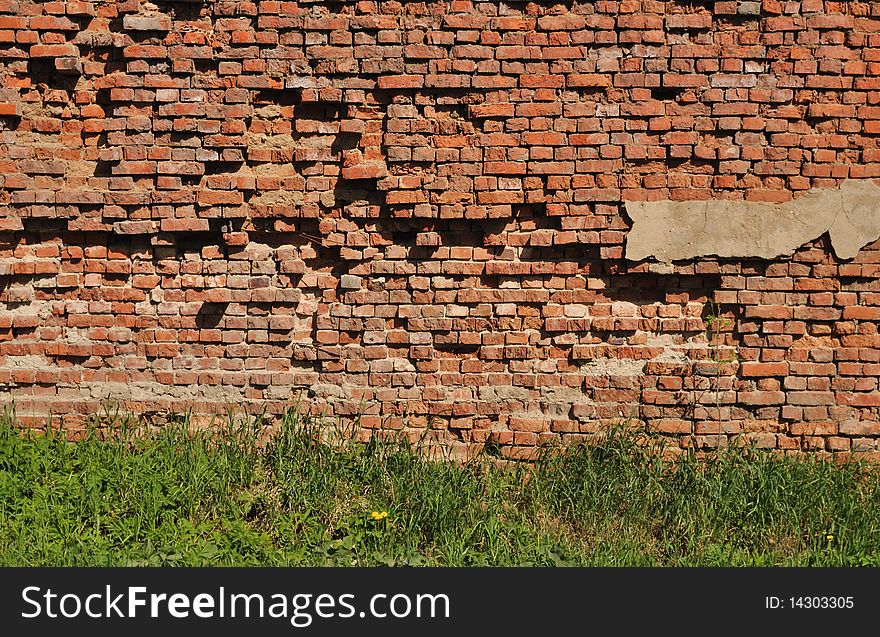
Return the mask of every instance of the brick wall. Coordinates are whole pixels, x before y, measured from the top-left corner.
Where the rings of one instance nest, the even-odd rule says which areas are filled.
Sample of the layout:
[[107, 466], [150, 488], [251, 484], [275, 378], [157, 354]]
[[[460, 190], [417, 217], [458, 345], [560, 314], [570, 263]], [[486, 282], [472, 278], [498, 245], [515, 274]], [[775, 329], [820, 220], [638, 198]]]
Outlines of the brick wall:
[[589, 436], [626, 419], [671, 438], [675, 445], [708, 448], [739, 438], [782, 450], [849, 451], [880, 456], [880, 242], [868, 246], [852, 261], [837, 260], [823, 237], [776, 261], [708, 258], [668, 265], [625, 261], [626, 201], [727, 199], [784, 202], [811, 188], [836, 188], [844, 179], [880, 179], [880, 4], [874, 2], [649, 0], [542, 3], [453, 0], [434, 2], [317, 1], [36, 2], [0, 0], [0, 387], [25, 418], [57, 413], [76, 424], [108, 402], [132, 411], [221, 411], [229, 405], [279, 412], [289, 405], [363, 426], [432, 435], [462, 453], [487, 447], [510, 457], [527, 457], [540, 442]]

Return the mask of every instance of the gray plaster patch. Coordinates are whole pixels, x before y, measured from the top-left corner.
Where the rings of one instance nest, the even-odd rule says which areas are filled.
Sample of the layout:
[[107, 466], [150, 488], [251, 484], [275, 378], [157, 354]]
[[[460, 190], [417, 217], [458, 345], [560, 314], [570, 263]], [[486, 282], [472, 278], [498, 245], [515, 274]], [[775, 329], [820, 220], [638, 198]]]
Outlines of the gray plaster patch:
[[580, 367], [580, 371], [587, 376], [609, 376], [616, 377], [639, 376], [644, 372], [645, 360], [637, 360], [613, 358], [597, 358]]
[[529, 389], [523, 387], [509, 386], [498, 386], [484, 385], [477, 388], [479, 400], [488, 402], [503, 401], [517, 401], [526, 402], [531, 399], [531, 393]]
[[837, 189], [814, 189], [792, 201], [780, 204], [729, 200], [626, 202], [626, 212], [634, 223], [627, 236], [625, 257], [634, 262], [652, 257], [662, 263], [713, 255], [721, 257], [756, 257], [768, 259], [791, 254], [799, 247], [828, 233], [835, 254], [842, 259], [853, 259], [862, 247], [880, 238], [880, 187], [870, 180], [847, 180]]

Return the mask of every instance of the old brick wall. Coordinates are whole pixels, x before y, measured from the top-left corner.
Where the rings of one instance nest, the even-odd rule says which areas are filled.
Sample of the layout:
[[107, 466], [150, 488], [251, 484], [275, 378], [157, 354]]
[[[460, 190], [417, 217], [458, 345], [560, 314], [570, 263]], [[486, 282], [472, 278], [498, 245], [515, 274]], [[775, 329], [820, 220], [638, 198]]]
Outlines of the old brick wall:
[[880, 179], [880, 2], [645, 0], [528, 3], [517, 1], [144, 1], [42, 2], [0, 0], [0, 384], [21, 417], [63, 414], [74, 425], [109, 401], [131, 411], [221, 411], [229, 405], [279, 412], [290, 405], [362, 426], [431, 434], [463, 453], [487, 446], [509, 457], [527, 457], [540, 442], [589, 436], [625, 419], [686, 445], [708, 448], [739, 438], [782, 450], [850, 451], [880, 455], [880, 243], [869, 244], [851, 261], [837, 259], [824, 236], [779, 260], [705, 258], [668, 264], [626, 261], [626, 201], [731, 199], [782, 203], [809, 189], [835, 189], [846, 179]]

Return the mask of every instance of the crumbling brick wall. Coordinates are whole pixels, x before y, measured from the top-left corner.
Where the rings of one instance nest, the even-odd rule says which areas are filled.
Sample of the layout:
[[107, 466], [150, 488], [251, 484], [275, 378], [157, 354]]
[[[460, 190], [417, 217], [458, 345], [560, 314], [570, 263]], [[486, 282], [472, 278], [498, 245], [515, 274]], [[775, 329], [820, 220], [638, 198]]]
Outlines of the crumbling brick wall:
[[40, 2], [0, 0], [0, 385], [23, 417], [62, 414], [75, 424], [110, 401], [130, 411], [222, 411], [230, 405], [279, 412], [290, 405], [372, 429], [431, 435], [463, 452], [489, 448], [509, 457], [527, 457], [542, 441], [578, 439], [625, 420], [672, 439], [673, 445], [709, 448], [739, 438], [769, 448], [880, 454], [880, 243], [867, 244], [851, 261], [835, 256], [824, 235], [777, 259], [702, 257], [668, 263], [626, 260], [627, 201], [731, 200], [779, 203], [851, 180], [880, 179], [880, 3], [822, 1], [603, 0], [578, 2], [261, 0]]

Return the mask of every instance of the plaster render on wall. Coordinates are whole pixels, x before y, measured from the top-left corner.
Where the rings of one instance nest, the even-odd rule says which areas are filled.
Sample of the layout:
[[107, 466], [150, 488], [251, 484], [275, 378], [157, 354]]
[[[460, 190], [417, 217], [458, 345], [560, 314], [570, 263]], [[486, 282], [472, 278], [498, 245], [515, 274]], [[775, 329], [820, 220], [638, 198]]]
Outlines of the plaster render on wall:
[[698, 201], [627, 201], [624, 208], [634, 224], [627, 237], [625, 257], [636, 262], [651, 257], [663, 263], [712, 255], [723, 257], [756, 257], [768, 259], [791, 254], [799, 247], [828, 233], [835, 253], [840, 259], [853, 259], [864, 246], [880, 237], [880, 187], [871, 180], [847, 180], [837, 189], [814, 189], [794, 200], [779, 204], [759, 202], [720, 200]]

